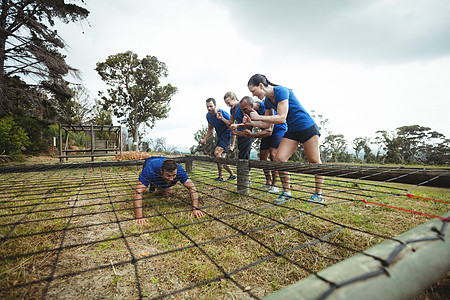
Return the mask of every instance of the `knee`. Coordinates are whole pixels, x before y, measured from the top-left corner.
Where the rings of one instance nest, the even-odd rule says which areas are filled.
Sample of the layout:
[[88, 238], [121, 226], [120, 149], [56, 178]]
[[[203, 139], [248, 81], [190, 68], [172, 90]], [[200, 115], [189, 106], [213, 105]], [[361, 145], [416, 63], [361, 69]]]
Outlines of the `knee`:
[[277, 155], [275, 155], [275, 158], [274, 156], [273, 161], [284, 162], [285, 162], [288, 160], [284, 158]]
[[277, 149], [271, 149], [270, 152], [270, 160], [271, 160], [273, 161], [276, 156], [277, 152]]
[[320, 157], [318, 158], [312, 158], [308, 159], [308, 162], [314, 164], [320, 164], [322, 163]]

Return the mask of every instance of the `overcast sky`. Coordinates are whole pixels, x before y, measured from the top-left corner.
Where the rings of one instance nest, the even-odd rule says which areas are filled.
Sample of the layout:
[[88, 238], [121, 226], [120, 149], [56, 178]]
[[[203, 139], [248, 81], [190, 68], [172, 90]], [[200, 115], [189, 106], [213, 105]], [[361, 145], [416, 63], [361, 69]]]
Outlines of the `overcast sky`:
[[329, 119], [328, 129], [334, 134], [343, 134], [349, 143], [356, 137], [374, 137], [377, 130], [392, 131], [401, 126], [417, 124], [450, 136], [450, 0], [344, 0], [336, 1], [284, 0], [280, 1], [256, 0], [88, 0], [85, 7], [91, 12], [87, 22], [58, 26], [58, 32], [69, 46], [66, 53], [68, 63], [81, 71], [82, 81], [94, 99], [98, 92], [107, 88], [94, 69], [97, 63], [112, 55], [130, 50], [138, 54], [139, 58], [151, 55], [166, 63], [170, 76], [163, 80], [179, 88], [172, 100], [168, 119], [157, 121], [153, 130], [148, 130], [145, 138], [165, 137], [168, 144], [180, 147], [189, 147], [195, 144], [194, 135], [206, 122], [205, 99], [215, 97], [220, 108], [228, 110], [222, 96], [228, 91], [234, 91], [240, 99], [249, 94], [246, 84], [254, 73], [264, 73], [270, 81], [291, 88], [305, 108]]

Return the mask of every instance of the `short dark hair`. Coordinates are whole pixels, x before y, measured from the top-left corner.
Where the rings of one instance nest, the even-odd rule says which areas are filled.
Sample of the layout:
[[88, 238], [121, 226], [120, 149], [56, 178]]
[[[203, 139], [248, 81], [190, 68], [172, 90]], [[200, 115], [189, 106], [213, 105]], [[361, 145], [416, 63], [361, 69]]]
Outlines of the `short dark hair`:
[[208, 102], [213, 102], [213, 103], [216, 107], [216, 102], [214, 98], [209, 98], [205, 101]]
[[248, 96], [244, 96], [240, 101], [241, 104], [245, 99], [245, 102], [248, 104], [252, 104], [252, 106], [255, 102], [255, 101], [252, 97]]
[[162, 164], [161, 168], [163, 172], [164, 171], [171, 172], [178, 168], [178, 164], [172, 159], [166, 159]]

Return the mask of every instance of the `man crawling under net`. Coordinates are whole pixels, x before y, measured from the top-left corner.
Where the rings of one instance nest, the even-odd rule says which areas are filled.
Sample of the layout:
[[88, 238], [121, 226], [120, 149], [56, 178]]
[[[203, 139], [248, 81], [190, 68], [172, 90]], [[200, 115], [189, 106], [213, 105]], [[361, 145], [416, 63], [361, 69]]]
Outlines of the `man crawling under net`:
[[143, 194], [148, 186], [151, 193], [157, 189], [163, 197], [172, 195], [173, 187], [178, 181], [186, 187], [189, 191], [192, 202], [192, 209], [191, 216], [200, 217], [204, 216], [204, 213], [198, 209], [198, 194], [194, 184], [188, 176], [183, 168], [173, 160], [163, 157], [157, 157], [156, 156], [147, 158], [144, 164], [135, 188], [133, 195], [133, 205], [137, 224], [145, 224], [148, 220], [143, 215], [142, 203], [143, 201]]

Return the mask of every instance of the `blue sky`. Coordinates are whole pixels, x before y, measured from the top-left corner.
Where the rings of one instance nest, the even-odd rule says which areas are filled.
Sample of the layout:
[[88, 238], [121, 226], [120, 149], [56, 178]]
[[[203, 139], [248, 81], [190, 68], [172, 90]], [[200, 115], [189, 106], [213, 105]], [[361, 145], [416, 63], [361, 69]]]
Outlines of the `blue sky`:
[[87, 2], [85, 6], [91, 13], [87, 22], [57, 26], [58, 32], [69, 46], [66, 53], [68, 63], [81, 71], [82, 81], [94, 99], [106, 87], [94, 69], [97, 62], [103, 61], [110, 55], [130, 50], [142, 57], [151, 54], [167, 64], [170, 76], [164, 80], [178, 87], [178, 93], [172, 98], [170, 115], [166, 120], [158, 121], [153, 129], [145, 131], [148, 138], [165, 137], [168, 144], [180, 147], [189, 147], [194, 144], [194, 133], [206, 124], [205, 99], [215, 97], [220, 108], [226, 109], [222, 96], [228, 91], [234, 91], [240, 99], [249, 94], [246, 85], [250, 76], [256, 73], [265, 74], [272, 82], [292, 88], [305, 108], [329, 119], [328, 129], [334, 134], [343, 134], [349, 142], [356, 137], [373, 137], [377, 130], [391, 131], [400, 126], [418, 124], [450, 136], [450, 1], [440, 0], [307, 1], [301, 0], [267, 1], [239, 0], [147, 0], [97, 0]]

